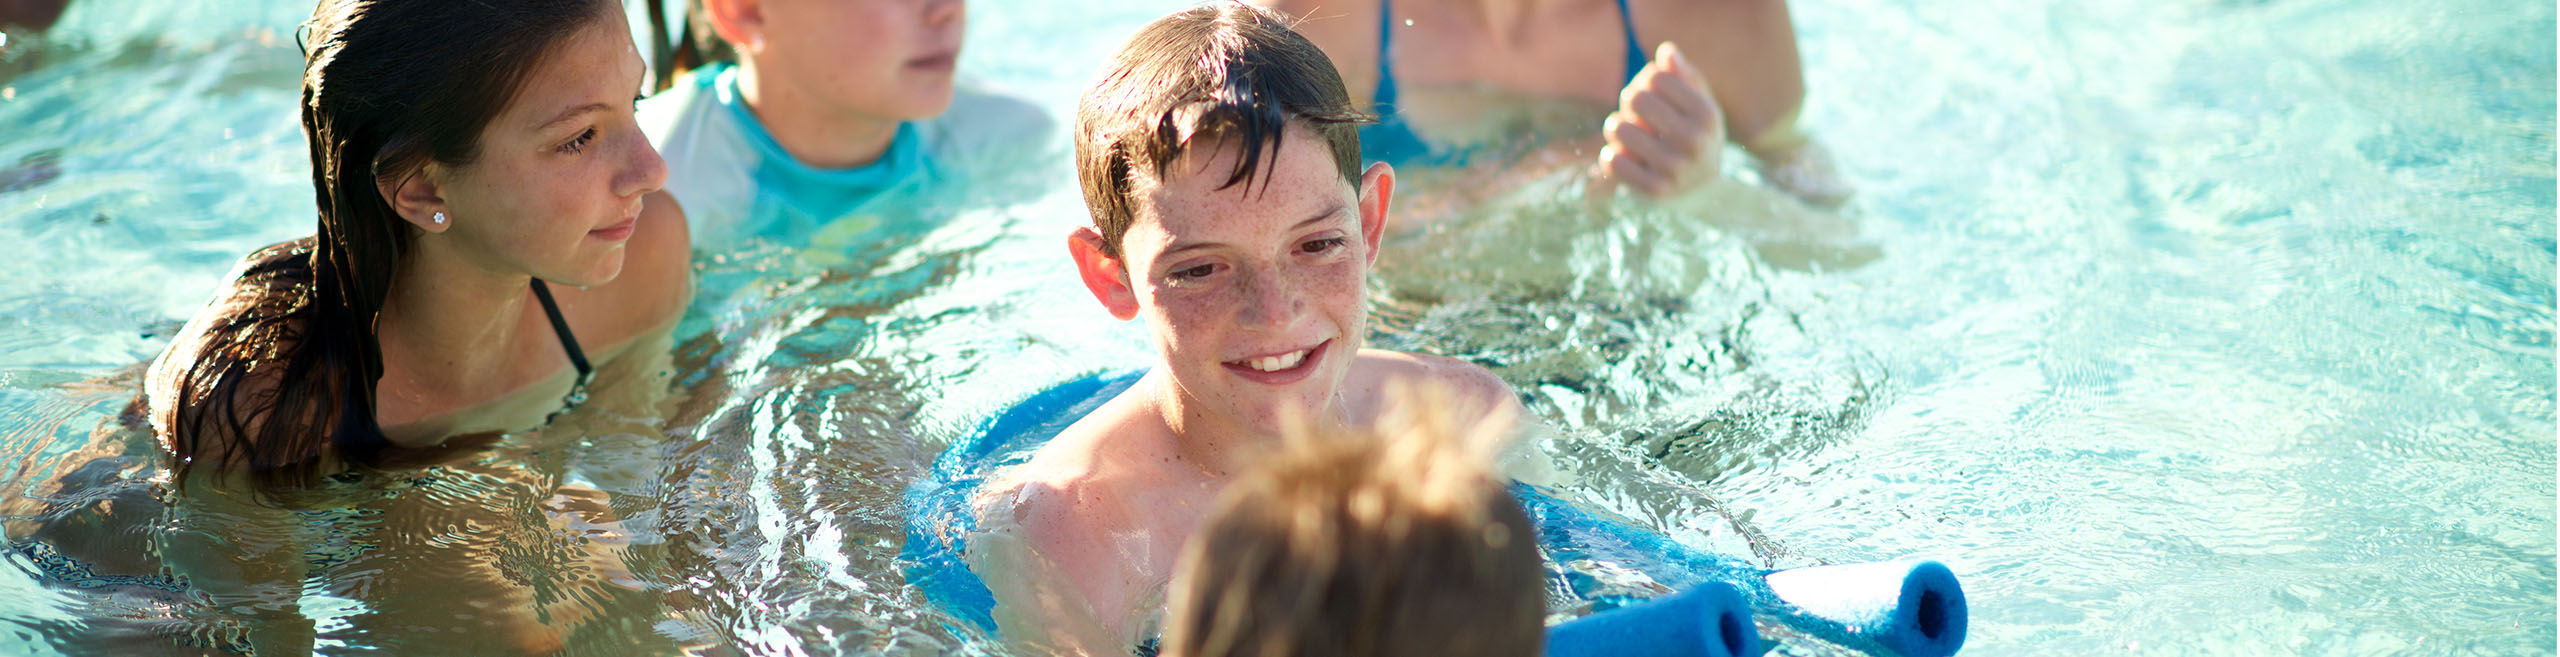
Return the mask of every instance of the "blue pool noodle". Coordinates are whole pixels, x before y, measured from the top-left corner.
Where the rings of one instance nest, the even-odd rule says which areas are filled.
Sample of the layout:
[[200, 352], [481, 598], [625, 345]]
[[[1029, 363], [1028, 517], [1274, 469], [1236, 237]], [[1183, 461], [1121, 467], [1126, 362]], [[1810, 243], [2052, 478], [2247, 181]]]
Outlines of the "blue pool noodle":
[[1760, 638], [1743, 597], [1729, 585], [1712, 581], [1686, 591], [1568, 621], [1548, 629], [1545, 657], [1754, 657], [1760, 654]]
[[1953, 654], [1961, 647], [1967, 623], [1966, 602], [1954, 573], [1939, 562], [1922, 560], [1850, 564], [1789, 569], [1769, 573], [1762, 577], [1773, 595], [1804, 618], [1817, 619], [1819, 623], [1798, 622], [1794, 625], [1843, 644], [1872, 643], [1907, 657], [1940, 657]]
[[1960, 650], [1969, 620], [1965, 598], [1957, 578], [1943, 563], [1921, 560], [1823, 566], [1771, 571], [1734, 558], [1698, 550], [1622, 520], [1608, 518], [1561, 501], [1532, 486], [1515, 484], [1513, 489], [1540, 532], [1540, 543], [1558, 563], [1590, 558], [1644, 573], [1665, 586], [1690, 587], [1717, 581], [1734, 587], [1754, 610], [1798, 631], [1871, 654], [1904, 657], [1948, 657]]
[[[1716, 594], [1698, 592], [1718, 582], [1737, 594], [1750, 608], [1801, 632], [1871, 654], [1904, 657], [1947, 657], [1961, 648], [1968, 619], [1963, 591], [1951, 571], [1935, 561], [1902, 561], [1769, 571], [1734, 558], [1698, 550], [1622, 520], [1606, 517], [1560, 500], [1535, 487], [1516, 483], [1512, 490], [1530, 516], [1552, 560], [1596, 559], [1647, 574], [1657, 582], [1702, 597], [1662, 599], [1667, 607], [1704, 604]], [[929, 475], [908, 491], [909, 535], [901, 556], [909, 582], [936, 604], [983, 633], [995, 633], [992, 594], [961, 559], [962, 538], [975, 527], [967, 503], [987, 474], [1027, 459], [1031, 450], [1139, 379], [1143, 372], [1121, 372], [1080, 378], [1041, 392], [997, 415], [938, 457]], [[1715, 654], [1638, 652], [1674, 633], [1704, 631], [1703, 621], [1684, 627], [1681, 618], [1702, 618], [1640, 604], [1561, 624], [1550, 631], [1548, 655], [1594, 655]], [[1750, 657], [1758, 651], [1755, 630], [1751, 650], [1734, 655]], [[1591, 583], [1567, 581], [1580, 590]]]

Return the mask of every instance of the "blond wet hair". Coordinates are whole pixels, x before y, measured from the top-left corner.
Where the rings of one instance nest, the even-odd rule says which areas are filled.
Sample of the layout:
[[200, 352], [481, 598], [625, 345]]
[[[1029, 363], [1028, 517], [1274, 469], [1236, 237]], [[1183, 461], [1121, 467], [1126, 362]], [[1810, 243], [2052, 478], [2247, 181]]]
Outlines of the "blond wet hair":
[[1535, 536], [1524, 512], [1493, 467], [1510, 431], [1511, 417], [1466, 418], [1453, 390], [1399, 383], [1388, 386], [1387, 413], [1371, 430], [1319, 429], [1294, 421], [1283, 449], [1229, 486], [1185, 547], [1170, 592], [1164, 654], [1188, 657], [1392, 656], [1433, 654], [1530, 657], [1542, 653], [1545, 600]]

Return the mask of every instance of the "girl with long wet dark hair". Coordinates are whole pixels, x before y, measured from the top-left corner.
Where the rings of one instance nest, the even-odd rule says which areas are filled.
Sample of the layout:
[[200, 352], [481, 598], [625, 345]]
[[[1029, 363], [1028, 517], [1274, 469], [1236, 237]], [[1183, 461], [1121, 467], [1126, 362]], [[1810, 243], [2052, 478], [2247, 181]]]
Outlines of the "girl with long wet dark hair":
[[432, 448], [451, 436], [529, 429], [580, 403], [593, 369], [618, 358], [644, 334], [668, 331], [687, 298], [685, 227], [648, 202], [664, 182], [665, 166], [633, 123], [631, 104], [645, 71], [611, 0], [564, 0], [458, 4], [434, 0], [327, 0], [310, 23], [302, 118], [311, 153], [318, 210], [317, 234], [260, 250], [152, 366], [147, 386], [150, 422], [188, 484], [212, 476], [283, 493], [349, 469], [374, 468], [401, 451]]
[[[543, 426], [616, 383], [614, 375], [663, 359], [667, 336], [689, 297], [687, 229], [660, 191], [667, 169], [635, 123], [632, 107], [646, 72], [615, 0], [322, 0], [304, 31], [306, 59], [301, 116], [311, 155], [318, 222], [314, 235], [258, 250], [149, 368], [143, 404], [183, 505], [157, 546], [169, 568], [224, 609], [248, 611], [247, 632], [206, 639], [258, 650], [308, 651], [316, 627], [294, 608], [316, 568], [332, 594], [365, 601], [373, 612], [350, 620], [373, 646], [396, 647], [396, 610], [425, 610], [443, 634], [432, 648], [475, 654], [556, 648], [564, 636], [560, 589], [531, 584], [579, 566], [593, 546], [544, 538], [541, 507], [557, 510], [562, 495], [591, 500], [526, 466], [483, 457], [443, 478], [485, 482], [455, 489], [515, 501], [487, 504], [373, 484], [421, 464], [465, 462], [505, 434]], [[313, 536], [343, 537], [366, 531], [358, 548], [321, 560]], [[529, 550], [566, 555], [527, 570], [501, 557]], [[630, 385], [664, 385], [660, 378], [639, 375]], [[591, 603], [572, 588], [568, 607]], [[328, 535], [330, 523], [363, 527]], [[336, 493], [370, 490], [362, 502]]]

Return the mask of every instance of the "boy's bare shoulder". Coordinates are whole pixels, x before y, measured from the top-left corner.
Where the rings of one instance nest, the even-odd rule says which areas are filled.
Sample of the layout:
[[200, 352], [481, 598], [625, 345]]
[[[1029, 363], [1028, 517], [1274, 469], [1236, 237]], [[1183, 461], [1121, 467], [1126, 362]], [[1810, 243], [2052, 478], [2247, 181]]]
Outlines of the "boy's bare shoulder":
[[1082, 459], [1042, 461], [1035, 460], [1016, 467], [1003, 478], [1003, 485], [990, 490], [994, 496], [980, 498], [980, 529], [1010, 533], [1027, 549], [1061, 570], [1057, 573], [1076, 589], [1087, 593], [1103, 583], [1092, 580], [1097, 572], [1090, 565], [1110, 562], [1118, 550], [1115, 538], [1130, 526], [1131, 516], [1122, 498], [1126, 495], [1108, 467]]
[[1443, 356], [1376, 349], [1362, 349], [1346, 384], [1352, 386], [1362, 399], [1381, 399], [1388, 382], [1403, 379], [1450, 387], [1469, 401], [1485, 404], [1487, 408], [1517, 404], [1517, 398], [1509, 384], [1481, 366], [1462, 360]]
[[1111, 520], [1124, 514], [1123, 489], [1144, 478], [1125, 458], [1111, 458], [1111, 452], [1128, 450], [1128, 443], [1146, 441], [1150, 429], [1129, 391], [1072, 424], [1036, 451], [1029, 460], [1002, 473], [976, 502], [980, 513], [1006, 513], [1033, 545], [1045, 548], [1066, 548], [1103, 539], [1092, 529], [1110, 524]]
[[[1007, 478], [1002, 486], [988, 490], [994, 495], [980, 499], [982, 514], [1001, 514], [1002, 519], [995, 524], [1017, 527], [1024, 541], [1042, 554], [1055, 554], [1063, 551], [1080, 552], [1082, 547], [1099, 541], [1099, 535], [1078, 519], [1085, 515], [1084, 508], [1092, 505], [1098, 492], [1088, 479], [1070, 474], [1060, 476], [1054, 472], [1044, 472], [1037, 476]], [[1033, 466], [1027, 463], [1016, 471]]]

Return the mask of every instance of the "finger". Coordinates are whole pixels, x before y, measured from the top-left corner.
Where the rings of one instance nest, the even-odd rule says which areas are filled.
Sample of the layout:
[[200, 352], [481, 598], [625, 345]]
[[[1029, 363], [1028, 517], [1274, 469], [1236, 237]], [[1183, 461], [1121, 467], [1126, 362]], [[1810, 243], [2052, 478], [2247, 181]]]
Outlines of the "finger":
[[1663, 62], [1668, 70], [1683, 79], [1698, 83], [1699, 87], [1705, 87], [1703, 75], [1703, 71], [1692, 64], [1685, 56], [1685, 52], [1674, 41], [1665, 41], [1659, 45], [1654, 55], [1655, 60]]
[[1664, 95], [1671, 104], [1685, 115], [1704, 123], [1719, 117], [1720, 111], [1711, 86], [1696, 67], [1689, 62], [1673, 42], [1664, 42], [1657, 50], [1654, 62], [1647, 67], [1656, 74], [1649, 78], [1640, 79], [1630, 85]]
[[1602, 162], [1603, 174], [1649, 197], [1661, 197], [1671, 188], [1668, 179], [1659, 172], [1620, 151]]
[[1658, 63], [1668, 69], [1678, 72], [1685, 73], [1694, 70], [1681, 55], [1682, 51], [1677, 45], [1675, 41], [1667, 40], [1658, 45], [1656, 51], [1652, 56], [1652, 63]]
[[1616, 114], [1604, 123], [1604, 137], [1622, 153], [1645, 163], [1656, 171], [1673, 172], [1685, 168], [1685, 163], [1695, 159], [1694, 142], [1686, 142], [1687, 146], [1668, 141], [1654, 133], [1622, 119]]
[[1675, 75], [1679, 79], [1687, 82], [1694, 88], [1712, 98], [1712, 86], [1704, 76], [1704, 71], [1694, 65], [1685, 57], [1685, 53], [1674, 42], [1666, 41], [1657, 49], [1656, 58], [1666, 63], [1666, 70]]
[[1706, 125], [1669, 106], [1669, 101], [1657, 94], [1644, 94], [1636, 97], [1633, 110], [1620, 113], [1637, 127], [1649, 131], [1666, 143], [1682, 145], [1682, 151], [1694, 156], [1697, 146], [1706, 136]]

